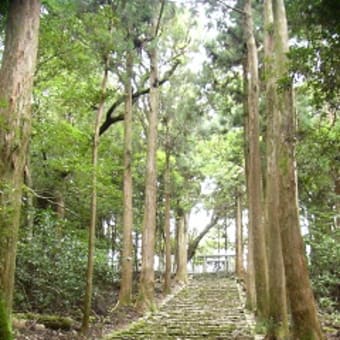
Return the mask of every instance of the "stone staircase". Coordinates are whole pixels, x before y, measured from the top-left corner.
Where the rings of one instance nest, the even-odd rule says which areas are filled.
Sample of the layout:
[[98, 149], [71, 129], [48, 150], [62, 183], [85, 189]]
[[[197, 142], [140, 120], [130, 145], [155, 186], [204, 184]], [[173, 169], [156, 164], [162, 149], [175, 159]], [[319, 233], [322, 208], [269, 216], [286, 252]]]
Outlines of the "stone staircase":
[[211, 274], [207, 275], [196, 276], [190, 280], [189, 284], [156, 312], [143, 319], [138, 321], [125, 330], [111, 334], [107, 339], [145, 339], [150, 340], [157, 339], [161, 340], [170, 339], [182, 340], [189, 339], [238, 339], [242, 340], [251, 339], [256, 339], [252, 333], [252, 326], [246, 315], [241, 301], [239, 288], [236, 282], [232, 278], [224, 277], [219, 277]]

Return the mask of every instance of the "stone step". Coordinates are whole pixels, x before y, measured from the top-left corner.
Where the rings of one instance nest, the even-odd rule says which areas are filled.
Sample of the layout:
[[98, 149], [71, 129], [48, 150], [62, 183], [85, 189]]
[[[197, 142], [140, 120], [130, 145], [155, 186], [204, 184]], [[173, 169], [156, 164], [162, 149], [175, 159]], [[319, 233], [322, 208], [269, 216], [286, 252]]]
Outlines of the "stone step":
[[107, 339], [144, 339], [149, 340], [158, 339], [162, 340], [171, 339], [175, 340], [196, 339], [234, 339], [247, 340], [254, 339], [251, 328], [247, 319], [240, 299], [239, 290], [235, 281], [229, 278], [221, 277], [209, 277], [208, 275], [192, 279], [189, 284], [166, 304], [161, 307], [159, 311], [150, 315], [146, 320], [140, 321], [133, 325], [128, 329], [124, 331], [114, 333]]

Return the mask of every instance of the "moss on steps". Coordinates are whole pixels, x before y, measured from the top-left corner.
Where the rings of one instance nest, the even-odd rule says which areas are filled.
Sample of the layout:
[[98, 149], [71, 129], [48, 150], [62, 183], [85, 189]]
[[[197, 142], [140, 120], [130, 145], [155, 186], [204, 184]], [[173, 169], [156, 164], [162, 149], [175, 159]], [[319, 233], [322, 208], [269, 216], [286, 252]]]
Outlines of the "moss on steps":
[[193, 280], [180, 292], [157, 312], [150, 315], [149, 317], [131, 325], [129, 329], [111, 334], [107, 339], [179, 339], [254, 339], [252, 332], [247, 322], [239, 296], [237, 286], [235, 281], [229, 278], [220, 278], [208, 275]]

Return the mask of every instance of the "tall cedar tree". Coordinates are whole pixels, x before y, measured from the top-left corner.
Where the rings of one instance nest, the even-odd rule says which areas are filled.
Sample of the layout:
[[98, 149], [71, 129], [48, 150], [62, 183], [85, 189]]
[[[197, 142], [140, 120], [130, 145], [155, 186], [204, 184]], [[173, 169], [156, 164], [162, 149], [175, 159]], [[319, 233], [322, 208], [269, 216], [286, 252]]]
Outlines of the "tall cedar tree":
[[24, 1], [14, 0], [10, 2], [6, 30], [5, 46], [0, 73], [0, 188], [0, 274], [0, 339], [10, 339], [10, 318], [12, 306], [16, 252], [16, 247], [20, 218], [23, 178], [29, 139], [31, 131], [31, 97], [33, 82], [33, 77], [36, 65], [40, 16], [40, 0], [30, 0]]
[[133, 270], [132, 251], [133, 210], [133, 193], [132, 170], [132, 84], [133, 58], [132, 51], [128, 50], [126, 58], [126, 68], [125, 91], [126, 98], [125, 101], [124, 129], [124, 168], [123, 191], [124, 200], [123, 205], [124, 210], [123, 215], [123, 245], [121, 261], [121, 284], [119, 296], [119, 303], [122, 305], [130, 305], [132, 298], [132, 274]]
[[288, 324], [286, 295], [284, 266], [282, 252], [282, 247], [279, 222], [279, 181], [277, 157], [279, 142], [278, 134], [279, 122], [279, 113], [275, 104], [277, 98], [275, 94], [275, 80], [273, 76], [273, 17], [271, 0], [264, 2], [264, 16], [265, 34], [264, 38], [265, 68], [265, 77], [266, 81], [265, 96], [267, 121], [266, 128], [266, 183], [265, 206], [267, 241], [269, 284], [269, 317], [271, 321], [268, 331], [269, 338], [285, 338], [288, 334]]
[[261, 204], [262, 200], [262, 180], [260, 152], [259, 137], [259, 91], [258, 68], [258, 61], [257, 50], [253, 30], [253, 21], [252, 17], [251, 0], [246, 0], [244, 8], [244, 20], [245, 36], [247, 55], [247, 90], [248, 134], [249, 147], [248, 174], [248, 193], [249, 215], [249, 223], [252, 230], [253, 244], [253, 255], [255, 275], [256, 303], [257, 317], [261, 320], [266, 319], [268, 310], [268, 287], [267, 264], [263, 215]]
[[142, 241], [142, 263], [139, 289], [138, 306], [142, 309], [150, 309], [154, 308], [154, 256], [156, 221], [157, 185], [157, 166], [156, 159], [158, 130], [157, 132], [159, 109], [159, 87], [157, 37], [161, 17], [164, 6], [164, 0], [160, 7], [156, 0], [157, 6], [154, 5], [151, 32], [153, 40], [150, 45], [148, 52], [150, 60], [150, 92], [149, 97], [150, 107], [150, 111], [148, 115], [147, 144], [147, 156], [145, 182], [145, 196]]
[[[255, 275], [254, 268], [253, 247], [253, 230], [252, 225], [248, 223], [247, 261], [246, 280], [246, 290], [247, 294], [246, 299], [246, 305], [249, 310], [254, 310], [256, 305]], [[245, 166], [246, 181], [247, 193], [249, 192], [249, 151], [249, 130], [248, 95], [248, 66], [247, 57], [245, 54], [243, 62], [243, 87], [244, 97], [243, 101], [244, 121], [244, 144]], [[249, 205], [249, 198], [248, 200], [248, 207]], [[248, 198], [249, 194], [248, 193], [247, 198]]]
[[297, 179], [295, 153], [296, 127], [296, 117], [292, 83], [289, 73], [287, 53], [289, 53], [287, 21], [284, 0], [273, 0], [274, 25], [274, 44], [273, 49], [274, 53], [275, 73], [277, 80], [276, 86], [277, 106], [280, 115], [278, 160], [280, 205], [279, 210], [279, 220], [281, 231], [282, 245], [286, 276], [286, 280], [292, 318], [294, 339], [323, 339], [314, 298], [309, 279], [308, 270], [300, 228], [299, 219], [297, 188]]

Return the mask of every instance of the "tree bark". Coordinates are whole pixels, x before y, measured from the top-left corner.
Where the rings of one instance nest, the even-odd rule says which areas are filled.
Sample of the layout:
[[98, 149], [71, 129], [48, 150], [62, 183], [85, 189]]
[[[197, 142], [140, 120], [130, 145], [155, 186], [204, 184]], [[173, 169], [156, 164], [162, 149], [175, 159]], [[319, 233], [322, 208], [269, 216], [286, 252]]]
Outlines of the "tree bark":
[[287, 307], [285, 283], [285, 277], [281, 238], [280, 234], [279, 207], [279, 177], [277, 163], [277, 154], [279, 145], [279, 141], [278, 137], [280, 133], [279, 129], [280, 119], [276, 106], [275, 81], [273, 77], [273, 17], [271, 0], [266, 0], [264, 4], [264, 18], [265, 32], [264, 41], [266, 92], [266, 116], [267, 122], [266, 129], [266, 158], [267, 162], [266, 171], [265, 215], [267, 236], [268, 271], [269, 273], [269, 312], [270, 326], [267, 334], [269, 338], [276, 339], [284, 339], [289, 336]]
[[24, 171], [31, 127], [31, 97], [38, 45], [38, 36], [40, 17], [40, 0], [34, 0], [22, 1], [14, 0], [10, 2], [6, 30], [5, 46], [0, 73], [0, 118], [1, 122], [0, 135], [0, 243], [0, 339], [11, 339], [10, 324], [10, 318], [12, 306], [16, 252], [16, 248], [20, 219], [22, 188], [24, 177]]
[[178, 231], [177, 235], [178, 235], [177, 241], [178, 253], [178, 258], [176, 274], [176, 282], [187, 283], [188, 279], [187, 266], [187, 217], [185, 213], [181, 208], [178, 212], [177, 226], [176, 226]]
[[[247, 244], [247, 258], [246, 281], [246, 305], [247, 309], [251, 310], [255, 310], [256, 304], [255, 276], [254, 268], [253, 249], [253, 230], [248, 218], [247, 233], [248, 237]], [[249, 212], [249, 161], [250, 157], [249, 150], [249, 120], [248, 97], [248, 67], [247, 56], [245, 56], [243, 62], [243, 83], [244, 99], [243, 103], [244, 117], [244, 144], [245, 166], [246, 182], [247, 194], [247, 198], [248, 214]]]
[[[139, 309], [154, 309], [154, 262], [156, 218], [157, 184], [157, 165], [156, 161], [157, 143], [157, 131], [159, 108], [159, 94], [158, 71], [158, 53], [155, 41], [153, 41], [149, 50], [150, 64], [150, 93], [149, 97], [150, 103], [150, 111], [148, 117], [147, 150], [147, 159], [145, 181], [145, 196], [143, 224], [142, 243], [142, 262], [138, 302]], [[157, 18], [153, 18], [152, 36], [156, 39], [157, 27]]]
[[277, 106], [280, 116], [280, 137], [278, 155], [278, 162], [280, 194], [280, 212], [279, 217], [286, 277], [286, 281], [292, 317], [293, 339], [323, 339], [314, 298], [310, 283], [299, 222], [295, 149], [296, 117], [294, 104], [292, 82], [289, 78], [289, 74], [287, 54], [289, 52], [287, 23], [284, 0], [273, 0], [274, 26], [274, 34], [275, 72], [277, 77], [276, 92], [278, 100]]
[[91, 304], [93, 285], [94, 256], [95, 248], [95, 236], [97, 213], [97, 172], [98, 158], [99, 136], [100, 124], [102, 117], [104, 108], [106, 87], [108, 75], [108, 57], [105, 61], [105, 66], [101, 87], [101, 98], [96, 115], [92, 149], [92, 182], [91, 205], [91, 213], [90, 222], [88, 230], [88, 258], [86, 280], [86, 287], [84, 301], [84, 310], [81, 330], [84, 335], [88, 332], [89, 324], [89, 320], [91, 309]]
[[124, 202], [123, 225], [123, 246], [121, 260], [121, 284], [119, 298], [119, 303], [122, 305], [130, 305], [132, 298], [132, 281], [133, 265], [132, 242], [133, 218], [133, 193], [132, 170], [132, 87], [131, 83], [132, 75], [133, 59], [132, 52], [128, 50], [127, 55], [126, 69], [127, 69], [125, 89], [126, 94], [124, 124], [124, 179], [123, 188]]
[[257, 317], [261, 320], [266, 319], [268, 312], [268, 280], [264, 225], [263, 220], [263, 214], [261, 205], [262, 201], [262, 180], [260, 156], [259, 135], [259, 95], [258, 62], [257, 51], [253, 31], [253, 21], [252, 16], [251, 1], [247, 0], [244, 7], [245, 17], [245, 35], [247, 51], [247, 78], [248, 76], [247, 84], [248, 88], [247, 93], [248, 116], [249, 152], [249, 166], [248, 193], [249, 215], [249, 222], [253, 235], [253, 252], [255, 275], [256, 302], [257, 308]]

